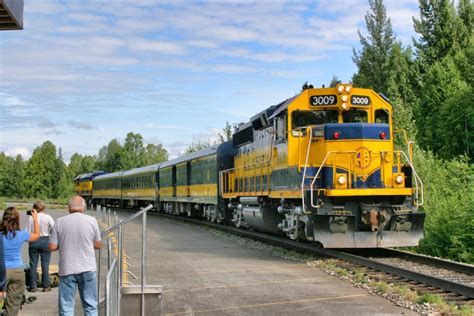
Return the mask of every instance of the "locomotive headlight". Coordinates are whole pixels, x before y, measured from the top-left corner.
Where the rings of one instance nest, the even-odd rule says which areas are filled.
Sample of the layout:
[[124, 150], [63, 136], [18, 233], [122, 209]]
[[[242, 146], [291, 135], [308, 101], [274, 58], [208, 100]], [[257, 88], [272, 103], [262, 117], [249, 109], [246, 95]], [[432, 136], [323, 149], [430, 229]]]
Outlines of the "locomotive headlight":
[[396, 182], [399, 184], [402, 184], [404, 179], [402, 175], [398, 175], [396, 178]]
[[339, 85], [337, 88], [337, 90], [340, 94], [341, 93], [344, 91], [344, 86], [343, 85]]
[[345, 94], [341, 96], [341, 100], [344, 102], [347, 102], [349, 98], [350, 97], [346, 94]]
[[338, 181], [339, 185], [344, 185], [347, 181], [347, 180], [345, 176], [341, 175], [340, 177], [339, 175]]
[[342, 109], [344, 110], [348, 110], [349, 108], [349, 107], [348, 103], [344, 102], [341, 104]]
[[345, 90], [348, 94], [351, 90], [353, 88], [349, 85], [346, 85], [348, 86], [345, 86]]

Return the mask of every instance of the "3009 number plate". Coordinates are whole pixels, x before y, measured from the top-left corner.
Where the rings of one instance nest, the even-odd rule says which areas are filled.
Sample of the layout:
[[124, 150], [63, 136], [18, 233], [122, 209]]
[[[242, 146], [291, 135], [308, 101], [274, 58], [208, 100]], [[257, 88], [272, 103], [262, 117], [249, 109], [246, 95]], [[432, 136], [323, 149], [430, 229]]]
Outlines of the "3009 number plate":
[[337, 104], [337, 96], [335, 95], [316, 95], [310, 97], [310, 105], [315, 106], [320, 106], [333, 105]]
[[369, 105], [371, 104], [371, 100], [370, 97], [366, 96], [362, 96], [355, 95], [351, 96], [351, 104], [354, 105]]

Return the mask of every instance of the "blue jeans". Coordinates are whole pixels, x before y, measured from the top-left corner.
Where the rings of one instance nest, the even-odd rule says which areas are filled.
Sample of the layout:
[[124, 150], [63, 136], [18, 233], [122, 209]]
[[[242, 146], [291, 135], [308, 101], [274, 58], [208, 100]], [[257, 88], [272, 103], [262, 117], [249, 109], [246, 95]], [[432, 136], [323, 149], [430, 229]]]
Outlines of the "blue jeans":
[[98, 316], [97, 288], [96, 279], [96, 272], [84, 272], [79, 274], [73, 274], [65, 276], [60, 276], [59, 291], [59, 314], [62, 316], [74, 315], [75, 296], [78, 288], [81, 301], [85, 316]]
[[41, 257], [42, 281], [42, 287], [46, 288], [50, 287], [49, 268], [51, 253], [48, 248], [49, 237], [41, 237], [38, 240], [30, 243], [29, 247], [30, 269], [29, 284], [30, 289], [37, 288], [37, 268], [40, 255]]

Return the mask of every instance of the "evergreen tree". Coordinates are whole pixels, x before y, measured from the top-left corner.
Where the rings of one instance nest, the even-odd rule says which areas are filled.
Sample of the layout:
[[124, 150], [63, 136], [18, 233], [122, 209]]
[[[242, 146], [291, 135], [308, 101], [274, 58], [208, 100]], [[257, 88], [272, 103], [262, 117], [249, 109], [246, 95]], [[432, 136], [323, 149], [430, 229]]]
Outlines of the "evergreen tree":
[[115, 139], [114, 139], [107, 144], [106, 169], [109, 172], [113, 172], [117, 171], [124, 170], [124, 151], [122, 145]]
[[333, 75], [333, 76], [329, 85], [329, 87], [333, 88], [337, 86], [336, 85], [340, 84], [342, 82], [336, 77], [338, 76]]
[[13, 162], [12, 169], [9, 174], [11, 175], [12, 180], [11, 193], [7, 196], [13, 196], [21, 198], [25, 196], [25, 189], [24, 185], [25, 175], [25, 164], [26, 164], [21, 155], [17, 155]]
[[[414, 27], [416, 32], [420, 35], [420, 39], [414, 41], [414, 45], [417, 49], [418, 59], [423, 71], [426, 71], [429, 66], [440, 60], [444, 57], [451, 54], [463, 47], [464, 38], [466, 34], [462, 22], [456, 14], [453, 3], [448, 0], [419, 0], [420, 15], [419, 19], [414, 18]], [[465, 6], [462, 6], [464, 11]]]
[[68, 167], [69, 172], [73, 175], [73, 178], [80, 174], [82, 174], [82, 164], [83, 156], [77, 153], [75, 153], [71, 156], [70, 161]]
[[448, 158], [465, 153], [469, 150], [466, 142], [471, 136], [469, 131], [472, 131], [472, 122], [466, 121], [472, 113], [472, 102], [469, 95], [472, 90], [463, 79], [452, 57], [448, 56], [441, 61], [434, 64], [428, 71], [425, 76], [423, 94], [417, 110], [417, 123], [419, 130], [419, 138], [420, 142], [425, 148], [429, 148], [439, 155], [443, 158]]
[[125, 142], [123, 148], [123, 165], [122, 163], [124, 169], [130, 169], [143, 166], [144, 162], [145, 150], [143, 144], [143, 137], [138, 133], [129, 132], [126, 137]]
[[103, 156], [102, 164], [99, 169], [108, 172], [113, 172], [123, 170], [125, 170], [124, 165], [124, 150], [122, 146], [117, 139], [112, 139], [107, 146], [102, 148], [99, 152], [99, 160]]
[[378, 92], [387, 93], [387, 87], [386, 80], [389, 70], [389, 58], [392, 47], [394, 43], [394, 37], [390, 20], [391, 19], [387, 18], [385, 7], [382, 0], [369, 0], [371, 11], [366, 14], [365, 19], [367, 30], [369, 34], [365, 36], [358, 31], [362, 49], [358, 54], [354, 49], [353, 61], [358, 66], [358, 71], [352, 78], [354, 85], [366, 88], [371, 88]]
[[413, 88], [413, 66], [412, 53], [410, 48], [404, 48], [400, 42], [396, 42], [392, 47], [388, 63], [389, 67], [387, 79], [387, 95], [392, 103], [393, 123], [394, 130], [397, 131], [395, 139], [395, 144], [399, 150], [406, 150], [406, 142], [402, 130], [406, 132], [409, 139], [412, 140], [416, 138], [416, 129], [413, 114], [413, 109], [417, 102], [417, 98]]
[[168, 154], [167, 150], [163, 148], [164, 147], [160, 144], [157, 145], [153, 144], [148, 144], [145, 149], [144, 160], [144, 165], [149, 165], [158, 163], [163, 162], [168, 160]]
[[28, 197], [41, 198], [55, 197], [57, 190], [57, 183], [59, 182], [62, 172], [57, 170], [59, 163], [56, 154], [56, 147], [52, 142], [47, 141], [35, 149], [31, 157], [26, 164], [25, 173], [25, 190]]
[[0, 155], [0, 195], [10, 197], [22, 197], [25, 195], [24, 188], [24, 167], [25, 163], [19, 154], [16, 158], [8, 157], [2, 152]]
[[186, 154], [194, 152], [207, 148], [211, 146], [211, 142], [208, 140], [206, 141], [200, 141], [196, 143], [193, 143], [186, 148], [183, 154]]
[[52, 196], [53, 198], [66, 197], [73, 193], [73, 186], [72, 179], [73, 181], [73, 176], [67, 168], [67, 167], [63, 160], [62, 150], [63, 149], [59, 148], [56, 163], [56, 177], [58, 180], [54, 183]]
[[474, 22], [474, 5], [471, 0], [460, 0], [458, 4], [458, 15], [461, 21], [462, 32], [459, 37], [461, 40], [461, 46], [466, 47], [470, 45], [469, 41], [471, 40], [473, 34]]
[[82, 159], [80, 173], [87, 173], [95, 171], [94, 167], [96, 162], [96, 157], [91, 155], [85, 155]]
[[226, 126], [222, 129], [223, 134], [219, 133], [218, 134], [219, 139], [220, 143], [224, 143], [224, 142], [232, 140], [232, 135], [233, 137], [234, 130], [229, 122], [226, 122]]

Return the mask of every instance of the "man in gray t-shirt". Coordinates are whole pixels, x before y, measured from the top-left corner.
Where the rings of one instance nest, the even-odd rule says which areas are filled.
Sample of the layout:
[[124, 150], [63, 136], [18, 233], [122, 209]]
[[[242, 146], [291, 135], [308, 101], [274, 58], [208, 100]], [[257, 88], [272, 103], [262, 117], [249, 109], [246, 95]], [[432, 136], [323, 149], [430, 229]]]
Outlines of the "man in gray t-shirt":
[[84, 199], [79, 196], [74, 196], [69, 201], [69, 210], [70, 214], [57, 219], [50, 236], [49, 245], [49, 250], [54, 251], [59, 250], [59, 273], [60, 277], [59, 294], [59, 315], [74, 315], [74, 309], [75, 297], [77, 288], [79, 289], [81, 300], [85, 315], [90, 316], [98, 314], [97, 305], [96, 266], [95, 249], [100, 249], [101, 245], [101, 239], [99, 227], [95, 218], [85, 214], [86, 205]]

